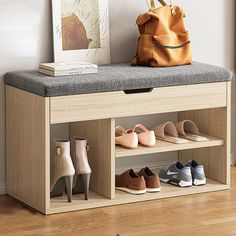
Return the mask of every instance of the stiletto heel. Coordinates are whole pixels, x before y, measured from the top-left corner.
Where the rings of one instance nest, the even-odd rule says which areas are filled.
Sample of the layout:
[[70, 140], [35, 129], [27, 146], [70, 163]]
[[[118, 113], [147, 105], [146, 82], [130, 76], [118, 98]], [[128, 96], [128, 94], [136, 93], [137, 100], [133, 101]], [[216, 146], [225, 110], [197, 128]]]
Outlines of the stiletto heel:
[[50, 194], [51, 197], [62, 196], [66, 187], [68, 199], [68, 202], [71, 202], [72, 189], [73, 177], [75, 173], [75, 170], [71, 159], [70, 152], [70, 141], [64, 140], [57, 140], [54, 142], [55, 148], [55, 172], [53, 180], [51, 185]]
[[85, 193], [85, 199], [88, 200], [89, 196], [89, 187], [91, 172], [92, 172], [88, 162], [87, 152], [89, 147], [86, 139], [84, 138], [79, 138], [75, 137], [74, 139], [73, 137], [73, 152], [72, 159], [75, 167], [75, 171], [76, 179], [74, 182], [73, 190], [73, 194], [77, 194], [82, 192]]
[[66, 177], [65, 178], [66, 192], [67, 194], [68, 202], [72, 202], [72, 195], [73, 181], [73, 176], [68, 176]]
[[65, 184], [65, 180], [63, 178], [59, 179], [57, 182], [53, 181], [56, 182], [52, 184], [53, 188], [52, 186], [50, 193], [50, 197], [53, 197], [62, 196], [64, 191], [64, 187], [63, 187]]
[[89, 188], [90, 178], [91, 174], [82, 174], [83, 184], [84, 184], [85, 196], [85, 200], [88, 200], [89, 198]]

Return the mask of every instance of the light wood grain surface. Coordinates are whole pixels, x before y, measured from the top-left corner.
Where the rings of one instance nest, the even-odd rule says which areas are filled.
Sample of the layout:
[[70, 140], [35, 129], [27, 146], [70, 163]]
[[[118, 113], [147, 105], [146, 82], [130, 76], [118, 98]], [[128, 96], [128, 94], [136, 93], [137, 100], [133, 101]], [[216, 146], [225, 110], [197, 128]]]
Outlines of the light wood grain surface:
[[[213, 148], [213, 147], [206, 149], [199, 149], [180, 151], [179, 156], [180, 161], [184, 163], [190, 160], [190, 158], [198, 161], [204, 165], [207, 177], [226, 184], [230, 184], [230, 169], [231, 147], [231, 98], [229, 91], [227, 98], [227, 107], [225, 108], [208, 109], [204, 110], [196, 111], [181, 112], [179, 118], [180, 120], [189, 119], [195, 121], [201, 131], [213, 136], [224, 140], [224, 146], [221, 146]], [[230, 82], [228, 85], [228, 89], [230, 92]]]
[[188, 195], [204, 193], [208, 192], [225, 190], [229, 189], [229, 186], [221, 184], [215, 181], [208, 179], [207, 181], [207, 185], [203, 186], [195, 186], [187, 188], [182, 188], [167, 184], [163, 183], [161, 185], [161, 192], [155, 193], [148, 193], [141, 195], [134, 195], [130, 194], [120, 191], [116, 191], [115, 197], [112, 201], [102, 196], [91, 191], [90, 196], [91, 196], [90, 201], [84, 201], [84, 197], [83, 194], [75, 195], [73, 197], [73, 203], [68, 204], [66, 200], [66, 196], [53, 198], [51, 200], [51, 208], [47, 212], [47, 214], [52, 214], [80, 210], [116, 205], [145, 201], [156, 200], [167, 198], [183, 196], [184, 195]]
[[51, 124], [58, 123], [79, 121], [88, 120], [111, 118], [132, 116], [139, 115], [153, 114], [198, 109], [202, 109], [220, 107], [226, 106], [226, 94], [227, 90], [226, 83], [212, 83], [209, 88], [209, 84], [204, 84], [181, 86], [177, 86], [160, 88], [156, 88], [151, 92], [147, 93], [127, 94], [121, 91], [117, 92], [111, 92], [94, 94], [90, 94], [70, 96], [54, 97], [50, 98], [51, 110]]
[[6, 89], [6, 146], [7, 180], [7, 193], [16, 198], [42, 212], [46, 212], [46, 209], [50, 209], [49, 187], [50, 183], [49, 170], [49, 165], [50, 157], [49, 152], [50, 138], [49, 117], [49, 98], [43, 98], [13, 87], [7, 86]]
[[158, 153], [174, 151], [192, 149], [203, 148], [216, 146], [220, 146], [224, 144], [224, 140], [206, 135], [203, 135], [209, 139], [209, 141], [199, 142], [189, 141], [189, 143], [181, 144], [175, 144], [162, 141], [161, 140], [157, 140], [155, 147], [149, 148], [141, 146], [140, 145], [138, 149], [126, 149], [119, 146], [116, 146], [116, 156], [117, 158], [131, 156], [142, 155], [154, 153]]
[[[122, 92], [118, 92], [102, 94], [95, 94], [50, 98], [43, 98], [18, 89], [7, 87], [7, 174], [8, 194], [44, 213], [49, 214], [100, 207], [186, 195], [221, 190], [230, 189], [230, 83], [215, 83], [210, 85], [194, 85], [155, 89], [150, 93], [126, 95]], [[115, 156], [119, 157], [171, 151], [179, 150], [179, 158], [182, 163], [192, 159], [199, 160], [205, 167], [207, 176], [210, 180], [207, 185], [200, 188], [190, 188], [180, 191], [175, 188], [164, 187], [160, 194], [149, 194], [142, 196], [132, 196], [115, 191]], [[75, 197], [75, 201], [71, 204], [67, 203], [64, 198], [49, 198], [49, 175], [50, 159], [49, 152], [50, 123], [70, 122], [70, 136], [81, 136], [87, 138], [90, 146], [89, 161], [92, 169], [91, 186], [91, 198], [89, 202], [81, 201], [81, 196]], [[161, 143], [152, 149], [125, 150], [115, 149], [115, 117], [120, 117], [168, 112], [180, 111], [179, 119], [191, 119], [199, 125], [200, 131], [211, 136], [210, 141], [201, 143], [191, 143], [187, 145], [177, 146]]]
[[70, 136], [72, 137], [76, 136], [81, 137], [88, 139], [89, 149], [88, 155], [89, 163], [91, 167], [92, 171], [90, 188], [94, 191], [112, 200], [115, 196], [115, 132], [115, 123], [114, 119], [107, 119], [103, 120], [89, 121], [70, 123]]
[[42, 235], [61, 236], [68, 235], [75, 236], [79, 235], [88, 236], [115, 236], [119, 233], [122, 236], [151, 236], [155, 235], [168, 236], [178, 235], [185, 236], [216, 236], [235, 235], [236, 231], [236, 220], [235, 216], [236, 196], [236, 169], [234, 167], [232, 177], [232, 191], [225, 191], [172, 198], [159, 201], [154, 201], [109, 207], [83, 211], [54, 215], [49, 217], [45, 217], [22, 206], [17, 202], [5, 196], [0, 197], [0, 235], [9, 236], [19, 236]]

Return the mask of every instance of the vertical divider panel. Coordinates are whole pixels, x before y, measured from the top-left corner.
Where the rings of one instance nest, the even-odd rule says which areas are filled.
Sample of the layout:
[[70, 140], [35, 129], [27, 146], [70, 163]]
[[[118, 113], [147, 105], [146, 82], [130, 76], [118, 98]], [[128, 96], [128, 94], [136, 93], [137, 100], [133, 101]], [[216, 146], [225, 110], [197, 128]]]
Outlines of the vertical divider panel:
[[210, 109], [192, 111], [180, 112], [179, 115], [179, 121], [187, 119], [192, 120], [196, 123], [200, 130], [200, 132], [207, 134], [214, 137], [221, 138], [224, 140], [224, 145], [222, 146], [189, 150], [179, 151], [179, 160], [184, 163], [190, 160], [194, 159], [198, 161], [204, 165], [205, 172], [207, 177], [228, 185], [230, 185], [230, 176], [231, 142], [231, 96], [230, 81], [227, 85], [227, 107]]
[[83, 137], [88, 139], [89, 146], [89, 150], [88, 155], [89, 161], [92, 171], [90, 189], [97, 193], [110, 199], [115, 199], [115, 119], [104, 119], [102, 120], [85, 121], [70, 123], [70, 137], [78, 136]]

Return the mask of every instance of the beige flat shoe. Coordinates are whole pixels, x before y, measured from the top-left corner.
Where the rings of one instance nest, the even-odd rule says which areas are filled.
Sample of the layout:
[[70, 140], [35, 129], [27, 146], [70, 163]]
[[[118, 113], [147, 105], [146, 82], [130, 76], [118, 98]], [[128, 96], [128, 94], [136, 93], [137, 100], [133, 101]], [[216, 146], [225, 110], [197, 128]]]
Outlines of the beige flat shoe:
[[155, 133], [157, 139], [168, 142], [172, 143], [179, 144], [189, 143], [189, 141], [185, 139], [179, 137], [178, 133], [175, 126], [173, 122], [166, 122], [154, 128], [153, 129]]
[[119, 126], [117, 126], [115, 130], [115, 144], [123, 147], [129, 149], [137, 149], [138, 147], [138, 137], [136, 133], [132, 131], [129, 130], [129, 134], [123, 127]]
[[175, 124], [177, 131], [180, 137], [182, 137], [186, 139], [193, 140], [191, 141], [199, 142], [208, 141], [209, 139], [203, 135], [201, 135], [199, 130], [197, 126], [193, 121], [189, 120], [185, 120]]

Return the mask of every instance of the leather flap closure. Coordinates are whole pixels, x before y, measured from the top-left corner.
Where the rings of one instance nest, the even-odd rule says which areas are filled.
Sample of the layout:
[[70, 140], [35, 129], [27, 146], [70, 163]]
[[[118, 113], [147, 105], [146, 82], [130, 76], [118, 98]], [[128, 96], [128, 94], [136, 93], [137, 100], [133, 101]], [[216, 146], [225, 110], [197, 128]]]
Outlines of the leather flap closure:
[[147, 13], [140, 15], [137, 20], [137, 22], [136, 20], [137, 25], [142, 25], [148, 22], [151, 18], [151, 16]]

